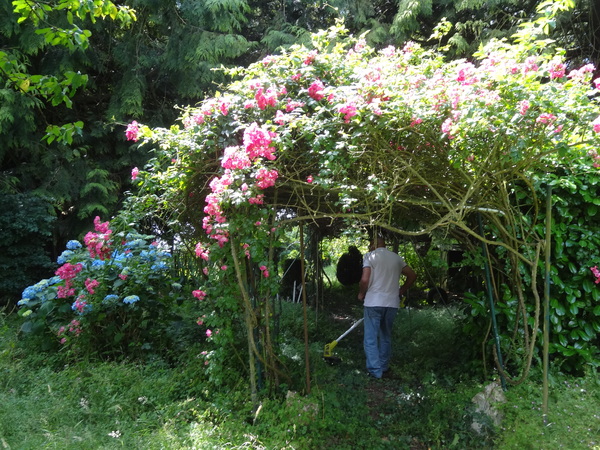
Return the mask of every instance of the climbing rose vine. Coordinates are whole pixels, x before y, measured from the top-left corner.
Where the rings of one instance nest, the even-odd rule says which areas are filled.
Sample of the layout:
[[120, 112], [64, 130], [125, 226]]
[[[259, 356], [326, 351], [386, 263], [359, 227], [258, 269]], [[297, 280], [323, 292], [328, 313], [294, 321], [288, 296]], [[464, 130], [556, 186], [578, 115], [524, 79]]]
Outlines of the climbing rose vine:
[[[535, 181], [531, 175], [562, 170], [597, 178], [600, 138], [600, 111], [597, 99], [599, 83], [590, 65], [568, 70], [562, 52], [548, 45], [542, 47], [533, 35], [517, 44], [494, 41], [477, 53], [471, 61], [445, 61], [442, 54], [425, 50], [413, 42], [376, 51], [360, 39], [344, 38], [345, 28], [337, 26], [314, 35], [311, 47], [295, 46], [247, 67], [230, 70], [234, 81], [222, 93], [184, 111], [179, 124], [167, 129], [152, 129], [135, 123], [127, 130], [129, 139], [139, 139], [154, 150], [154, 157], [145, 171], [140, 171], [137, 178], [139, 204], [161, 210], [167, 205], [195, 231], [194, 241], [200, 269], [196, 297], [202, 320], [216, 346], [212, 357], [225, 365], [226, 356], [217, 352], [235, 341], [238, 332], [251, 339], [248, 323], [267, 327], [270, 314], [256, 314], [276, 294], [278, 273], [273, 257], [281, 222], [297, 215], [369, 221], [413, 231], [458, 227], [471, 236], [479, 235], [465, 220], [473, 210], [519, 213], [519, 209], [502, 198], [498, 186], [525, 186], [530, 190], [524, 197], [534, 198]], [[512, 250], [527, 259], [531, 256], [525, 242]], [[578, 260], [582, 271], [593, 263]], [[251, 316], [247, 325], [242, 325], [244, 314]]]

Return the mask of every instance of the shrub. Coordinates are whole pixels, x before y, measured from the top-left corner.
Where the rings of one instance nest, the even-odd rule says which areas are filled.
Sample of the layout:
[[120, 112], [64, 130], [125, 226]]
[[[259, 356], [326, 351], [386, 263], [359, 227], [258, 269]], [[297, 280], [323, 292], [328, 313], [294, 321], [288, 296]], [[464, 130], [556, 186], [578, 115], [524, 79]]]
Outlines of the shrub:
[[183, 287], [172, 274], [170, 253], [162, 250], [152, 236], [142, 235], [130, 230], [113, 235], [108, 222], [100, 223], [100, 217], [95, 217], [95, 232], [89, 232], [84, 239], [85, 246], [76, 240], [68, 241], [66, 250], [58, 257], [59, 267], [52, 278], [43, 280], [25, 289], [18, 303], [21, 307], [20, 315], [26, 319], [21, 328], [23, 332], [41, 337], [42, 348], [49, 349], [59, 345], [78, 354], [90, 354], [96, 351], [109, 356], [125, 355], [140, 350], [150, 351], [161, 347], [169, 337], [165, 330], [171, 318], [171, 306], [183, 296]]

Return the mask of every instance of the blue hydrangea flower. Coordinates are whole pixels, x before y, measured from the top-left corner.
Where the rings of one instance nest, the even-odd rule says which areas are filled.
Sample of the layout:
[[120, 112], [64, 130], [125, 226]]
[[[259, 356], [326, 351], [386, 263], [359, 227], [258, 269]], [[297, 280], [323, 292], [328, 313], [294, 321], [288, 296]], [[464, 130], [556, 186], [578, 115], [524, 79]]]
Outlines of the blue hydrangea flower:
[[71, 250], [66, 250], [61, 253], [61, 254], [57, 259], [57, 263], [61, 265], [64, 264], [69, 261], [74, 254], [75, 253]]
[[29, 300], [39, 298], [44, 301], [48, 298], [54, 298], [56, 294], [54, 290], [50, 291], [47, 289], [51, 286], [61, 281], [60, 277], [56, 276], [49, 279], [43, 279], [31, 286], [29, 286], [23, 291], [21, 300], [18, 305], [23, 305]]
[[148, 261], [152, 261], [156, 260], [156, 251], [154, 250], [149, 251], [145, 250], [142, 250], [140, 253], [140, 258], [143, 260]]
[[140, 300], [139, 296], [135, 295], [129, 295], [123, 299], [123, 303], [128, 304], [132, 304], [137, 302]]
[[125, 245], [126, 248], [133, 249], [142, 247], [146, 246], [146, 242], [142, 239], [134, 239], [134, 240], [127, 242]]
[[22, 300], [29, 300], [35, 297], [38, 292], [38, 290], [34, 284], [33, 286], [29, 286], [23, 291], [22, 296]]
[[102, 302], [104, 304], [113, 304], [117, 302], [119, 298], [118, 295], [112, 294], [108, 294], [110, 295], [106, 295]]
[[121, 262], [126, 261], [126, 259], [132, 258], [134, 256], [132, 252], [127, 253], [119, 252], [120, 251], [115, 251], [112, 257], [113, 261]]
[[74, 250], [78, 249], [82, 247], [82, 245], [79, 241], [75, 240], [71, 240], [67, 242], [66, 247], [66, 248], [70, 250]]
[[94, 268], [97, 267], [101, 267], [105, 265], [106, 262], [104, 260], [96, 259], [92, 262], [91, 266]]
[[168, 268], [167, 264], [163, 261], [158, 261], [158, 262], [154, 264], [151, 266], [151, 270], [156, 271], [163, 270], [167, 270]]

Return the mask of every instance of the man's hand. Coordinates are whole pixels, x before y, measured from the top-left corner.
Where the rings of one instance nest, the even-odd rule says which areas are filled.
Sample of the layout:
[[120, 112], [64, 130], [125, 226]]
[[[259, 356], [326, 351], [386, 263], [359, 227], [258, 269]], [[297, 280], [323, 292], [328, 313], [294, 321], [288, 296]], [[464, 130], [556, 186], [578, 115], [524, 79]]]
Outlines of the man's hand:
[[413, 269], [409, 266], [405, 266], [402, 271], [402, 273], [406, 278], [406, 280], [399, 290], [399, 296], [401, 297], [405, 295], [409, 288], [413, 285], [417, 278], [417, 276]]
[[368, 288], [371, 272], [371, 268], [369, 267], [363, 267], [361, 278], [359, 282], [359, 286], [358, 299], [359, 301], [364, 302], [364, 299]]

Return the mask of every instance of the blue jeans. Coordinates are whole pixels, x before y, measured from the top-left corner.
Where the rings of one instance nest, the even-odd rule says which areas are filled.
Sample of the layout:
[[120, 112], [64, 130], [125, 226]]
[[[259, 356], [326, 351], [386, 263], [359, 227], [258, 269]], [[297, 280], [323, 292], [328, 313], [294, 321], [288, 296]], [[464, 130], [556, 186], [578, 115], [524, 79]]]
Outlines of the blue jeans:
[[377, 378], [381, 378], [383, 373], [388, 370], [391, 356], [391, 344], [393, 323], [398, 310], [397, 308], [383, 307], [364, 307], [364, 348], [366, 359], [366, 367], [369, 374]]

